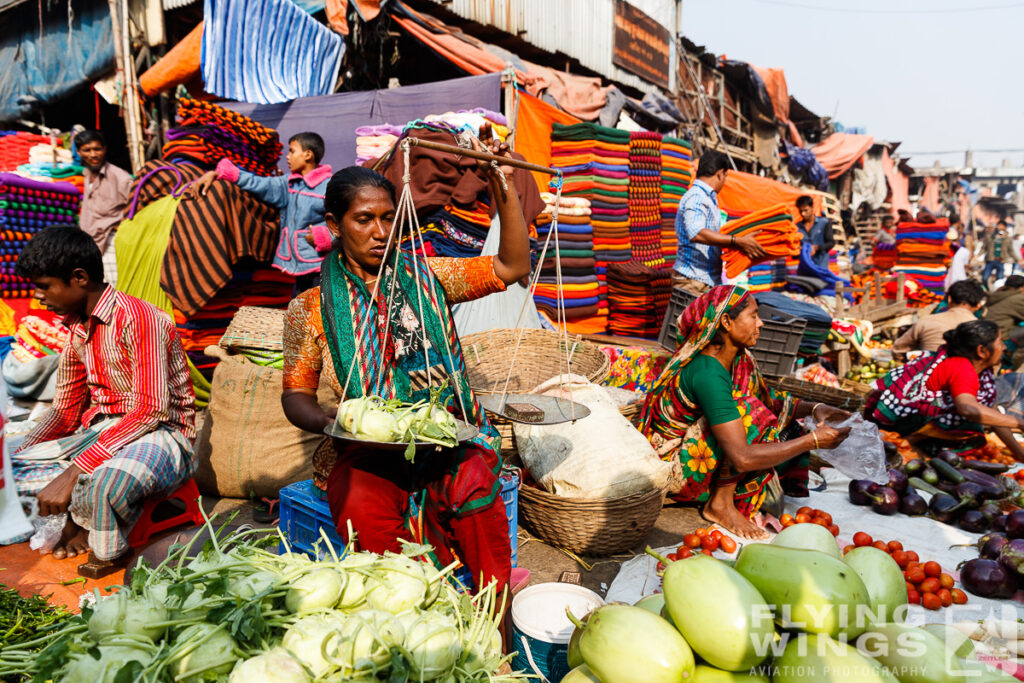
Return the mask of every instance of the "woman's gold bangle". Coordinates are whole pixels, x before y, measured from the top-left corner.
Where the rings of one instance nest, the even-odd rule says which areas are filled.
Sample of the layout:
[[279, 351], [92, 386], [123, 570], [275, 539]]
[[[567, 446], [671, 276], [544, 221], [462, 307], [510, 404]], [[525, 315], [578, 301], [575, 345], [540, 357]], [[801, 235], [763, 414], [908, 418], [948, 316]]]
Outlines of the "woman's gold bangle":
[[816, 420], [816, 411], [818, 407], [825, 405], [824, 403], [820, 402], [818, 403], [817, 403], [812, 407], [811, 416], [815, 418]]
[[814, 439], [815, 448], [816, 450], [820, 448], [818, 434], [817, 436], [816, 430], [811, 432]]

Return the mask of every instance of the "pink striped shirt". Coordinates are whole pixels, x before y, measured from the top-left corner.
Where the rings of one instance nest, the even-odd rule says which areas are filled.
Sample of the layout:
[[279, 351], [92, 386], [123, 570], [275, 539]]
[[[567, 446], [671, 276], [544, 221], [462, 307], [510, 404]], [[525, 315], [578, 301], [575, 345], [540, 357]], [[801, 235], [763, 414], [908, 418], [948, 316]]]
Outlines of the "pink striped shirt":
[[122, 416], [118, 424], [104, 431], [96, 442], [74, 460], [85, 473], [90, 473], [121, 448], [162, 425], [179, 432], [191, 441], [195, 436], [195, 399], [185, 354], [173, 323], [167, 315], [147, 302], [117, 291], [108, 285], [88, 320], [83, 321], [76, 315], [66, 316], [63, 323], [71, 330], [58, 365], [56, 394], [51, 410], [24, 441], [22, 448], [64, 437], [104, 417]]

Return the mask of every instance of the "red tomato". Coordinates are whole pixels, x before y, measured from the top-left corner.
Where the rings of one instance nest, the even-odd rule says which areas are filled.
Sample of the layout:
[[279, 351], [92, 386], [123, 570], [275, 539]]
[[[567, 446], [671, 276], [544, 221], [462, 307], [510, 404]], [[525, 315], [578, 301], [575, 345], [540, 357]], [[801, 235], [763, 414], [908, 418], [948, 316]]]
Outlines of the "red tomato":
[[919, 562], [920, 558], [916, 552], [911, 550], [912, 551], [907, 551], [907, 553], [909, 561], [914, 562]]
[[939, 576], [940, 580], [940, 583], [943, 589], [952, 590], [954, 586], [954, 580], [949, 574], [943, 573]]
[[780, 521], [783, 526], [789, 526], [793, 524], [794, 520], [793, 515], [787, 513], [782, 515]]
[[701, 547], [701, 537], [696, 534], [692, 533], [684, 536], [683, 541], [686, 547], [693, 549]]
[[671, 553], [667, 555], [666, 554], [666, 559], [670, 561], [670, 562], [674, 562], [678, 560], [678, 555], [675, 553]]
[[942, 572], [941, 567], [938, 562], [933, 561], [929, 561], [924, 564], [924, 568], [925, 574], [929, 577], [933, 577], [937, 578], [941, 576]]
[[966, 604], [968, 600], [966, 593], [960, 589], [952, 589], [951, 594], [953, 604], [959, 605]]
[[795, 518], [795, 523], [799, 524], [804, 523], [808, 523], [812, 520], [808, 514], [798, 513]]
[[902, 543], [897, 540], [893, 540], [887, 544], [889, 552], [893, 553], [897, 551], [902, 551], [903, 547]]
[[909, 590], [908, 593], [908, 602], [911, 604], [921, 604], [921, 597], [920, 593], [916, 590]]
[[704, 528], [699, 528], [693, 533], [702, 539], [708, 535], [708, 529]]
[[835, 524], [831, 524], [828, 528], [830, 532], [834, 537], [838, 536], [840, 532], [840, 528], [836, 525]]
[[855, 545], [848, 545], [843, 548], [843, 554], [845, 555], [856, 547]]
[[703, 548], [700, 552], [708, 556], [712, 556], [713, 558], [713, 551], [709, 549], [705, 548]]
[[720, 547], [723, 552], [731, 554], [735, 552], [737, 548], [737, 544], [735, 540], [727, 536], [723, 536], [720, 540]]
[[798, 509], [797, 512], [798, 515], [802, 514], [809, 517], [814, 514], [814, 509], [807, 506], [803, 506]]
[[811, 520], [811, 523], [827, 528], [829, 526], [828, 521], [820, 517], [816, 517]]
[[665, 571], [666, 567], [666, 566], [663, 562], [659, 561], [657, 564], [656, 569], [657, 572], [661, 572]]
[[936, 594], [940, 599], [941, 603], [943, 607], [949, 607], [952, 603], [952, 598], [951, 591], [942, 587]]
[[691, 557], [693, 553], [692, 549], [684, 546], [680, 548], [677, 554], [679, 560], [686, 559]]
[[927, 578], [922, 567], [916, 566], [907, 570], [907, 578], [906, 580], [914, 584], [919, 585]]
[[720, 539], [722, 538], [723, 534], [720, 530], [715, 529], [710, 532], [709, 536], [713, 538]]
[[819, 513], [816, 518], [824, 520], [826, 522], [825, 526], [831, 526], [833, 522], [832, 516], [829, 513], [821, 511], [816, 511]]
[[906, 586], [908, 593], [917, 589], [915, 585], [908, 581], [905, 581]]
[[872, 544], [873, 540], [870, 535], [864, 532], [857, 532], [853, 538], [854, 545], [858, 547], [868, 546]]
[[933, 593], [924, 592], [921, 597], [921, 604], [925, 609], [934, 610], [940, 609], [942, 605], [941, 599]]
[[941, 587], [940, 580], [932, 576], [919, 583], [920, 589], [923, 593], [933, 593], [937, 594]]
[[906, 569], [908, 565], [909, 561], [906, 552], [902, 550], [898, 550], [892, 553], [892, 557], [893, 559], [901, 569]]
[[884, 552], [888, 552], [888, 548], [885, 542], [880, 540], [875, 542], [871, 545], [875, 548], [880, 550]]
[[720, 544], [719, 539], [712, 536], [707, 536], [702, 541], [702, 548], [705, 550], [713, 552], [713, 551], [718, 549]]

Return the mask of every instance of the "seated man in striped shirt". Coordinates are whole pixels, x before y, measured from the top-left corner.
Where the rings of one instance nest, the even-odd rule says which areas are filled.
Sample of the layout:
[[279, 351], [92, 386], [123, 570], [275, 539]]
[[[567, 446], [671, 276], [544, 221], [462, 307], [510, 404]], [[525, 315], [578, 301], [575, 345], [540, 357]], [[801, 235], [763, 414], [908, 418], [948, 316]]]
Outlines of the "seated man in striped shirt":
[[53, 554], [57, 560], [90, 552], [90, 565], [114, 567], [130, 555], [127, 536], [140, 514], [143, 500], [154, 493], [169, 492], [187, 480], [195, 470], [192, 443], [195, 436], [195, 400], [185, 354], [171, 318], [148, 303], [117, 291], [103, 281], [102, 255], [92, 238], [77, 227], [48, 227], [36, 235], [21, 252], [16, 267], [17, 274], [32, 281], [37, 301], [61, 316], [70, 333], [58, 364], [56, 393], [51, 410], [30, 433], [11, 461], [19, 495], [36, 495], [41, 516], [69, 513], [67, 524]]

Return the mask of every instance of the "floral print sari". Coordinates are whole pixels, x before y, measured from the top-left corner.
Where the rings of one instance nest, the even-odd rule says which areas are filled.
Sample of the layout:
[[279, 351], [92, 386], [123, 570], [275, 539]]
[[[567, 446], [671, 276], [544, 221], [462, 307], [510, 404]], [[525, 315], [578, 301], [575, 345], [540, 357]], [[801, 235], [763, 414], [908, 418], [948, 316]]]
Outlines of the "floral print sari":
[[[732, 468], [712, 432], [700, 406], [680, 388], [680, 373], [713, 339], [721, 324], [722, 316], [750, 297], [747, 289], [731, 286], [718, 286], [700, 297], [681, 314], [678, 323], [679, 347], [648, 395], [642, 412], [640, 428], [656, 447], [675, 439], [681, 440], [679, 446], [669, 451], [664, 458], [679, 458], [683, 468], [684, 486], [674, 497], [681, 502], [707, 502], [712, 486], [736, 483], [735, 504], [739, 511], [748, 516], [756, 512], [765, 500], [768, 484], [777, 475], [774, 469], [751, 473], [739, 473]], [[792, 417], [793, 399], [783, 392], [775, 392], [767, 387], [750, 352], [745, 350], [738, 354], [729, 373], [733, 382], [732, 393], [745, 429], [748, 443], [775, 442]], [[806, 453], [778, 469], [786, 471], [785, 478], [806, 487], [807, 457]]]

